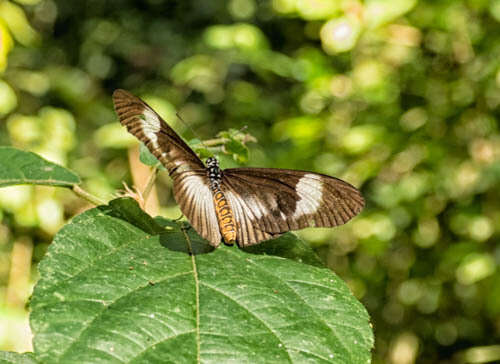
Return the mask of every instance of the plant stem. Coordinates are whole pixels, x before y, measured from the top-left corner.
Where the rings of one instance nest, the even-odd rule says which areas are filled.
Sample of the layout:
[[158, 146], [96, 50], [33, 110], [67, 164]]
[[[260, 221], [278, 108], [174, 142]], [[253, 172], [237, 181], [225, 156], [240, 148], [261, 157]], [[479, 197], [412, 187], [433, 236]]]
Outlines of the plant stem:
[[226, 143], [229, 140], [226, 138], [216, 138], [214, 139], [210, 139], [203, 142], [202, 145], [209, 147], [218, 145]]
[[142, 195], [144, 199], [144, 203], [146, 203], [148, 197], [156, 180], [157, 173], [158, 171], [158, 167], [156, 166], [154, 166], [150, 176], [145, 187], [143, 193], [142, 191]]
[[73, 185], [72, 190], [76, 195], [97, 206], [98, 205], [104, 205], [107, 203], [106, 202], [84, 190], [78, 185], [74, 184], [76, 185]]

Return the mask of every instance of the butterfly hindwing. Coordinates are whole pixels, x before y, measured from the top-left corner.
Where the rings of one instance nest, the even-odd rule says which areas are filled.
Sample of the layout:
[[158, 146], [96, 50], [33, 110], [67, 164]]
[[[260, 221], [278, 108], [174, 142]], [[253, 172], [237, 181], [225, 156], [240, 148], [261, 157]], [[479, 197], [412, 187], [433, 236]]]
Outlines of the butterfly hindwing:
[[158, 114], [148, 105], [144, 101], [124, 90], [118, 89], [113, 94], [113, 101], [116, 113], [118, 114], [121, 124], [127, 127], [127, 130], [145, 144], [150, 151], [167, 169], [171, 175], [178, 172], [189, 170], [205, 169], [204, 164], [192, 150]]
[[209, 180], [205, 170], [187, 171], [174, 175], [174, 196], [182, 211], [198, 234], [207, 240], [212, 246], [217, 247], [221, 241], [221, 236], [218, 222], [215, 210], [212, 193], [209, 187]]
[[256, 244], [261, 241], [277, 237], [285, 232], [313, 226], [318, 227], [334, 227], [345, 223], [360, 212], [364, 205], [364, 201], [359, 191], [348, 183], [329, 176], [310, 172], [291, 170], [260, 168], [236, 168], [224, 170], [222, 184], [223, 190], [233, 210], [237, 223], [237, 233], [239, 244], [243, 246]]

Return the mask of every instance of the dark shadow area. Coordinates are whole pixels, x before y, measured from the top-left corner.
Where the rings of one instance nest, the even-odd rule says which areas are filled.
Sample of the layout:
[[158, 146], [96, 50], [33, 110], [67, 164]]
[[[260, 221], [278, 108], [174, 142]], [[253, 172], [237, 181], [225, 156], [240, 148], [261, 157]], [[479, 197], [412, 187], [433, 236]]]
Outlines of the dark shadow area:
[[[142, 210], [134, 199], [130, 198], [120, 198], [110, 201], [109, 205], [96, 207], [107, 215], [123, 220], [151, 235], [159, 235], [160, 239], [161, 245], [173, 251], [182, 252], [196, 255], [209, 253], [215, 250], [206, 240], [199, 236], [195, 230], [185, 221], [179, 221], [169, 220], [159, 216], [153, 218]], [[242, 250], [248, 253], [260, 255], [269, 255], [282, 257], [306, 264], [321, 267], [325, 266], [321, 259], [319, 258], [309, 245], [291, 233], [286, 233], [278, 238], [266, 241], [253, 246], [242, 248]], [[191, 248], [186, 240], [186, 236], [190, 243]]]
[[[198, 235], [190, 225], [185, 222], [178, 222], [160, 217], [153, 218], [141, 209], [136, 201], [131, 198], [120, 198], [110, 201], [109, 205], [96, 207], [105, 214], [125, 221], [150, 235], [159, 235], [161, 245], [173, 251], [182, 252], [195, 255], [209, 253], [215, 249]], [[191, 245], [191, 249], [187, 243], [186, 236]]]
[[97, 208], [107, 215], [123, 220], [140, 229], [149, 234], [154, 235], [162, 233], [164, 230], [154, 219], [142, 210], [134, 199], [130, 198], [118, 198], [118, 199], [111, 200], [107, 206], [98, 206]]
[[259, 244], [243, 248], [241, 249], [248, 253], [259, 255], [271, 255], [293, 260], [302, 263], [318, 267], [325, 267], [324, 263], [308, 244], [292, 233], [286, 233], [278, 238], [266, 241]]
[[[182, 252], [195, 255], [204, 254], [214, 251], [214, 247], [210, 245], [207, 241], [200, 237], [188, 223], [183, 221], [178, 222], [160, 217], [156, 217], [155, 220], [163, 229], [163, 231], [160, 235], [160, 241], [161, 245], [173, 251]], [[187, 241], [186, 240], [186, 235], [192, 248], [190, 249]]]

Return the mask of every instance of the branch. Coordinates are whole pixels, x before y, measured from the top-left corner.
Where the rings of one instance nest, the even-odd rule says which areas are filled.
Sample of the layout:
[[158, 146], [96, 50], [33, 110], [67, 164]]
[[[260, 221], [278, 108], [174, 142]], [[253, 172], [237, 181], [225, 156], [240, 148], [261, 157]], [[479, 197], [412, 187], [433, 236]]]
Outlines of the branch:
[[98, 205], [104, 205], [107, 203], [106, 202], [93, 195], [86, 191], [82, 189], [79, 185], [75, 184], [74, 186], [73, 184], [72, 190], [76, 195], [97, 206]]

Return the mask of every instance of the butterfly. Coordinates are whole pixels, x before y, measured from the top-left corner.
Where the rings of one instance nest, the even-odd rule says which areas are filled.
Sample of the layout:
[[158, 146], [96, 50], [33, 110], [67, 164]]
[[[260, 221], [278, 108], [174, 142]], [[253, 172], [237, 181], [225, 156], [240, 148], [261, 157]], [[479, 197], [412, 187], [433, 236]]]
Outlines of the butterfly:
[[339, 179], [322, 174], [304, 171], [270, 168], [233, 168], [221, 170], [217, 159], [213, 157], [208, 158], [205, 164], [171, 127], [144, 101], [124, 90], [118, 89], [113, 92], [114, 107], [122, 125], [126, 126], [127, 130], [145, 144], [151, 153], [165, 166], [173, 180], [173, 194], [182, 211], [198, 234], [207, 240], [212, 246], [217, 247], [223, 240], [227, 245], [236, 243], [241, 247], [252, 245], [277, 237], [291, 230], [297, 230], [312, 226], [319, 227], [333, 227], [344, 224], [360, 212], [364, 206], [364, 200], [360, 192], [353, 186]]

